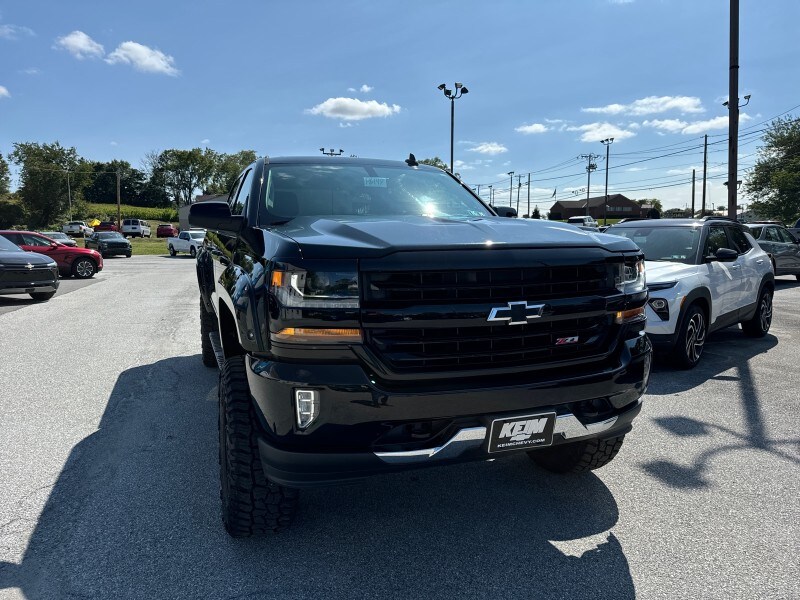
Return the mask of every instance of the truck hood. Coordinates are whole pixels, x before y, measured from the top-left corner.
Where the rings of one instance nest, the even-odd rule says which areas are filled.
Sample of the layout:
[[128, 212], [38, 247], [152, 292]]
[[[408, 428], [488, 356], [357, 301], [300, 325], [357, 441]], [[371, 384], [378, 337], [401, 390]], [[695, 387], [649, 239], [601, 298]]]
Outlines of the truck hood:
[[446, 250], [489, 248], [555, 248], [601, 247], [613, 252], [638, 251], [636, 245], [626, 238], [585, 231], [571, 225], [546, 221], [495, 217], [480, 217], [465, 219], [432, 218], [421, 216], [352, 219], [340, 218], [299, 217], [273, 230], [297, 242], [305, 258], [352, 258], [386, 255], [397, 251]]
[[645, 267], [646, 279], [648, 283], [658, 283], [678, 280], [696, 272], [697, 266], [682, 263], [663, 261], [645, 261]]

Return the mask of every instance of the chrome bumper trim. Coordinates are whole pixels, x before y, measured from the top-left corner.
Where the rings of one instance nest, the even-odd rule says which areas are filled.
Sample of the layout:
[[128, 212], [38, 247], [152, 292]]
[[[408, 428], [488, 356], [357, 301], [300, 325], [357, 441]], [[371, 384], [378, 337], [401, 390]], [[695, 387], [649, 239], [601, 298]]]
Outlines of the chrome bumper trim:
[[443, 445], [435, 448], [408, 451], [392, 452], [374, 452], [376, 456], [388, 464], [405, 464], [423, 462], [430, 460], [440, 460], [457, 457], [462, 454], [465, 450], [481, 446], [486, 437], [487, 431], [486, 427], [463, 428]]
[[[374, 454], [384, 462], [392, 464], [405, 464], [418, 463], [456, 458], [469, 449], [480, 447], [486, 438], [487, 434], [487, 427], [473, 427], [459, 430], [452, 438], [439, 447], [409, 451], [389, 452], [375, 452]], [[560, 435], [565, 439], [569, 440], [596, 435], [612, 428], [619, 418], [615, 416], [595, 423], [583, 424], [571, 413], [556, 416], [556, 422], [554, 428], [554, 435]], [[640, 398], [638, 404], [643, 403]]]

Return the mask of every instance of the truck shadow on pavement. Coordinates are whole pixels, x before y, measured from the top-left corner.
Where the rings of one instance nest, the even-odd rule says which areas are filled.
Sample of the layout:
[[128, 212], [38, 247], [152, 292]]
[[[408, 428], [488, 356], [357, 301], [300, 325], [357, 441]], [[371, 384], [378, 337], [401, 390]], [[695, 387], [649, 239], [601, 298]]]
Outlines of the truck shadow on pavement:
[[21, 563], [0, 563], [0, 589], [19, 588], [28, 599], [63, 597], [169, 598], [407, 598], [492, 597], [515, 598], [635, 598], [635, 591], [625, 553], [611, 530], [620, 516], [614, 497], [598, 476], [560, 477], [535, 469], [525, 456], [377, 477], [355, 485], [302, 491], [299, 517], [291, 529], [277, 536], [232, 540], [224, 533], [218, 510], [216, 373], [203, 367], [199, 356], [181, 356], [126, 370], [117, 380], [97, 431], [74, 446], [37, 522]]
[[[800, 459], [790, 451], [795, 447], [800, 447], [800, 439], [774, 439], [767, 434], [762, 406], [763, 402], [749, 362], [754, 357], [776, 346], [778, 339], [770, 334], [760, 339], [747, 338], [739, 330], [722, 330], [707, 342], [710, 352], [704, 353], [700, 364], [694, 370], [681, 372], [677, 377], [661, 376], [656, 374], [651, 380], [647, 395], [671, 395], [697, 387], [710, 378], [736, 386], [723, 401], [730, 404], [731, 414], [741, 413], [741, 425], [708, 422], [683, 415], [654, 418], [655, 425], [677, 438], [696, 441], [699, 451], [690, 455], [690, 464], [669, 459], [656, 460], [640, 465], [646, 473], [674, 488], [689, 489], [707, 488], [711, 485], [710, 474], [712, 461], [732, 452], [758, 450], [780, 460], [788, 461], [800, 466]], [[716, 399], [702, 397], [702, 392], [680, 396], [695, 404], [701, 402], [712, 402]], [[733, 369], [733, 374], [720, 374]], [[689, 406], [688, 413], [697, 407]], [[719, 441], [711, 441], [717, 437]]]

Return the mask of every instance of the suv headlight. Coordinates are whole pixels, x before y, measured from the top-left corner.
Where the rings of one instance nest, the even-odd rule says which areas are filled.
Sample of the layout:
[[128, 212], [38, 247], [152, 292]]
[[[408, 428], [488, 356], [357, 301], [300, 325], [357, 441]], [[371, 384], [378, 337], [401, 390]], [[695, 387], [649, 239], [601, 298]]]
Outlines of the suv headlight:
[[276, 271], [272, 273], [270, 290], [285, 307], [309, 308], [359, 308], [358, 276], [356, 272], [316, 271]]
[[615, 277], [615, 283], [618, 290], [626, 294], [635, 294], [646, 290], [645, 267], [644, 260], [636, 259], [638, 260], [625, 260], [624, 263], [617, 265], [617, 273]]

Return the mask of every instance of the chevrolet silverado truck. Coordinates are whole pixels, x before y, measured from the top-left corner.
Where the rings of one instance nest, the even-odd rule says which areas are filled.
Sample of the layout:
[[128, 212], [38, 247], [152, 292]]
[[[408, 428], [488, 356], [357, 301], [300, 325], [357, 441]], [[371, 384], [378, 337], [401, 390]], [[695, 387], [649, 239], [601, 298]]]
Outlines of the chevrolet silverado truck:
[[524, 453], [537, 465], [560, 474], [600, 468], [614, 458], [641, 407], [650, 372], [651, 346], [644, 332], [646, 291], [643, 254], [630, 239], [582, 231], [566, 224], [499, 217], [452, 174], [417, 162], [411, 154], [406, 161], [309, 158], [262, 158], [243, 171], [226, 201], [192, 204], [189, 215], [191, 226], [208, 229], [197, 259], [202, 360], [209, 367], [219, 367], [219, 458], [223, 525], [232, 537], [280, 531], [293, 521], [299, 488], [350, 481], [381, 473]]
[[198, 249], [202, 246], [205, 235], [205, 230], [194, 230], [183, 231], [176, 237], [171, 237], [167, 238], [167, 245], [170, 256], [175, 256], [180, 252], [186, 252], [192, 257], [196, 257]]

